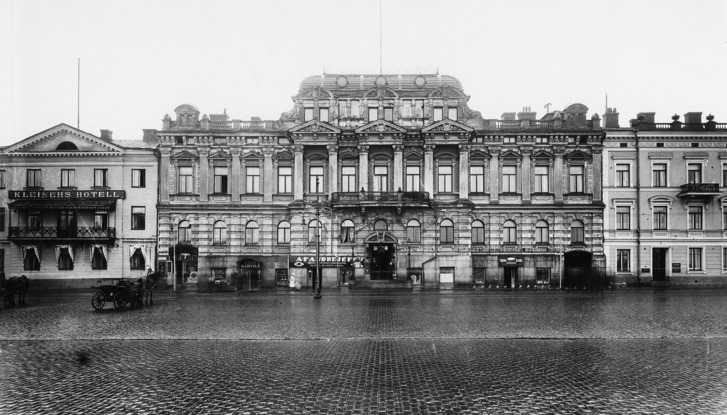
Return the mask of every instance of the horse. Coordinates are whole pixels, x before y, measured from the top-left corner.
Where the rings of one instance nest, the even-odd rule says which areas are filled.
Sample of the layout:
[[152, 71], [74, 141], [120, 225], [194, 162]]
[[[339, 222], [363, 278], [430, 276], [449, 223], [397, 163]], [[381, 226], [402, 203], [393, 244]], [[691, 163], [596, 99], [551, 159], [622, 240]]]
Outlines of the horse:
[[160, 273], [149, 272], [145, 278], [143, 278], [142, 285], [144, 291], [145, 297], [145, 304], [153, 304], [153, 291], [156, 287], [159, 282], [160, 278]]
[[25, 305], [25, 297], [29, 287], [29, 278], [23, 274], [21, 277], [12, 277], [7, 280], [4, 272], [0, 272], [0, 288], [5, 289], [5, 299], [4, 299], [9, 306], [15, 306], [14, 296], [17, 291], [18, 295], [18, 305]]

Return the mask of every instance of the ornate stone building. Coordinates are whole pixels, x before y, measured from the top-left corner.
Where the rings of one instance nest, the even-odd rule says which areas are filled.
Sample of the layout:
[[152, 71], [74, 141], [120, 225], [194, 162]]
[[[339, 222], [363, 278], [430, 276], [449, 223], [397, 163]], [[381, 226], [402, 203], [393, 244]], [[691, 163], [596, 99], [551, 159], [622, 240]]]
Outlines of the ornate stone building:
[[608, 109], [605, 115], [604, 187], [606, 238], [607, 270], [609, 279], [629, 284], [724, 285], [727, 274], [727, 197], [727, 124], [715, 122], [711, 114], [704, 123], [700, 112], [685, 113], [683, 123], [678, 115], [674, 115], [670, 123], [656, 123], [654, 113], [640, 113], [630, 124], [629, 128], [620, 128], [616, 109]]
[[319, 267], [324, 285], [479, 284], [490, 286], [584, 286], [599, 282], [605, 271], [601, 190], [603, 133], [597, 114], [588, 119], [586, 106], [575, 104], [537, 119], [535, 112], [504, 113], [501, 120], [487, 120], [467, 106], [469, 98], [456, 78], [440, 74], [404, 75], [324, 74], [303, 79], [291, 109], [276, 121], [232, 120], [225, 114], [203, 115], [190, 104], [175, 108], [175, 117], [165, 116], [162, 130], [152, 132], [160, 142], [159, 266], [176, 275], [175, 284], [197, 286], [224, 279], [241, 289], [288, 284], [290, 278], [310, 286]]

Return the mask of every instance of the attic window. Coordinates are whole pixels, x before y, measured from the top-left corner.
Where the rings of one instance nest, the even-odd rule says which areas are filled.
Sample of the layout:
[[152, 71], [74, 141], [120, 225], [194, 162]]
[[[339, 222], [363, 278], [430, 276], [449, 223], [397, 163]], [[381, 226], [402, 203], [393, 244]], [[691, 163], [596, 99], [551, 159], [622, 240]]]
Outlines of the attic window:
[[72, 142], [64, 141], [57, 146], [56, 150], [59, 151], [78, 151], [78, 150], [77, 146], [73, 143]]

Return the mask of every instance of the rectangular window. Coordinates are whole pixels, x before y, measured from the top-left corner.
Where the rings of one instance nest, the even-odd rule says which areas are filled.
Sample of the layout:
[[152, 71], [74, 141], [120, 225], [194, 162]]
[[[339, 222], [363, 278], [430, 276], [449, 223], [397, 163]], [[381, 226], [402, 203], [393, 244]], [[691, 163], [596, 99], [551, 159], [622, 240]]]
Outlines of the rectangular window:
[[95, 212], [94, 217], [94, 229], [99, 230], [106, 230], [108, 227], [108, 213], [106, 212]]
[[37, 188], [42, 187], [41, 176], [41, 169], [28, 169], [26, 177], [26, 187], [33, 188]]
[[484, 234], [484, 227], [480, 226], [478, 227], [473, 227], [471, 228], [472, 234], [472, 244], [481, 245], [485, 243]]
[[630, 249], [617, 249], [617, 272], [630, 272]]
[[438, 192], [445, 193], [452, 193], [453, 175], [453, 170], [452, 166], [438, 166]]
[[252, 166], [253, 167], [246, 167], [246, 193], [251, 194], [260, 194], [260, 168]]
[[549, 193], [549, 166], [534, 166], [534, 193]]
[[292, 167], [286, 166], [279, 166], [278, 169], [278, 193], [285, 194], [292, 193]]
[[145, 230], [145, 211], [146, 211], [145, 207], [132, 207], [131, 211], [132, 217], [131, 230]]
[[615, 187], [630, 187], [630, 164], [616, 164], [616, 180]]
[[217, 146], [221, 146], [226, 144], [226, 137], [213, 137], [213, 144]]
[[703, 212], [703, 206], [688, 206], [688, 214], [689, 230], [702, 230], [703, 228], [702, 224]]
[[703, 269], [702, 264], [702, 254], [703, 248], [689, 248], [688, 253], [689, 256], [688, 261], [689, 261], [688, 266], [689, 271], [700, 271]]
[[448, 119], [457, 121], [458, 111], [457, 107], [452, 108], [451, 106], [449, 109], [448, 107]]
[[31, 213], [28, 213], [27, 220], [27, 225], [29, 230], [34, 231], [39, 231], [42, 227], [41, 217], [39, 213], [35, 212]]
[[73, 262], [68, 248], [60, 248], [59, 252], [58, 261], [58, 270], [73, 270]]
[[652, 183], [653, 187], [667, 187], [667, 164], [663, 163], [657, 163], [652, 165]]
[[4, 170], [0, 170], [0, 189], [2, 189], [6, 188], [6, 171]]
[[424, 101], [422, 100], [414, 100], [413, 115], [413, 117], [419, 118], [423, 118], [424, 116], [423, 107], [424, 109]]
[[213, 171], [214, 173], [214, 193], [219, 194], [224, 194], [228, 193], [228, 167], [214, 167]]
[[281, 226], [278, 226], [277, 241], [278, 244], [290, 244], [290, 233], [291, 229], [289, 226], [285, 227]]
[[327, 108], [319, 108], [319, 120], [322, 122], [329, 122], [329, 109]]
[[348, 117], [348, 107], [346, 101], [339, 101], [338, 106], [338, 114], [339, 118], [344, 118]]
[[384, 166], [374, 166], [374, 191], [384, 192], [388, 191], [388, 167]]
[[106, 169], [94, 169], [94, 187], [108, 187], [107, 174], [108, 170]]
[[516, 137], [512, 136], [507, 136], [503, 138], [503, 143], [506, 144], [516, 144]]
[[145, 188], [146, 186], [145, 173], [145, 169], [132, 169], [132, 187], [135, 188]]
[[570, 193], [584, 193], [584, 166], [570, 166], [569, 171], [569, 189]]
[[131, 255], [130, 262], [130, 269], [133, 270], [143, 270], [146, 268], [145, 265], [145, 260], [141, 250], [137, 248], [132, 256]]
[[537, 136], [535, 141], [537, 145], [538, 144], [546, 144], [549, 142], [548, 137]]
[[433, 110], [433, 121], [441, 121], [443, 118], [443, 108], [441, 107], [434, 107]]
[[341, 178], [342, 176], [341, 185], [341, 192], [356, 192], [356, 166], [343, 166], [341, 169]]
[[351, 109], [350, 111], [351, 117], [358, 118], [360, 117], [360, 110], [359, 101], [357, 100], [352, 100], [351, 103]]
[[722, 261], [722, 269], [723, 271], [727, 271], [727, 248], [723, 248]]
[[60, 186], [63, 187], [71, 187], [75, 186], [75, 170], [73, 169], [61, 169], [61, 182]]
[[[6, 216], [6, 212], [4, 207], [0, 207], [0, 232], [4, 232], [5, 230], [5, 224]], [[0, 271], [2, 270], [0, 267]]]
[[100, 270], [107, 269], [107, 262], [104, 254], [101, 247], [93, 247], [92, 265], [92, 269], [96, 270]]
[[40, 270], [40, 263], [38, 255], [37, 256], [35, 248], [23, 248], [24, 258], [23, 260], [24, 264], [24, 270], [28, 271], [35, 270]]
[[723, 230], [727, 230], [727, 206], [722, 206], [723, 212], [723, 224], [722, 228]]
[[193, 178], [193, 167], [179, 167], [179, 174], [178, 193], [194, 193]]
[[688, 183], [702, 183], [702, 165], [699, 163], [689, 163], [687, 167], [688, 167]]
[[516, 193], [517, 191], [516, 185], [517, 173], [517, 166], [513, 165], [506, 165], [502, 167], [502, 193]]
[[323, 192], [324, 186], [324, 167], [314, 166], [309, 168], [309, 192], [315, 194]]
[[75, 215], [75, 211], [71, 210], [60, 210], [58, 213], [58, 230], [59, 236], [72, 237], [77, 237]]
[[550, 268], [536, 268], [536, 283], [539, 284], [549, 284], [550, 280]]
[[373, 121], [378, 119], [378, 108], [376, 107], [369, 107], [368, 110], [368, 119], [369, 121]]
[[406, 191], [416, 192], [420, 191], [420, 166], [407, 166], [406, 169], [406, 188], [405, 186]]
[[478, 165], [480, 166], [470, 166], [470, 193], [484, 193], [484, 166]]
[[[727, 166], [723, 165], [722, 176], [722, 185], [723, 187], [727, 187]], [[1, 171], [0, 173], [1, 175]], [[3, 185], [2, 187], [4, 187]]]
[[304, 108], [304, 120], [305, 122], [310, 121], [314, 119], [314, 108]]
[[626, 206], [616, 206], [616, 214], [617, 230], [631, 230], [630, 223], [630, 207]]
[[667, 212], [668, 206], [654, 206], [653, 211], [653, 230], [667, 230]]
[[393, 107], [384, 107], [384, 120], [388, 121], [393, 122]]
[[246, 137], [245, 139], [245, 143], [251, 145], [258, 145], [259, 143], [259, 138], [257, 137]]
[[420, 243], [421, 241], [421, 228], [419, 225], [413, 226], [409, 225], [408, 227], [407, 225], [407, 241], [411, 243]]
[[402, 118], [411, 118], [412, 116], [412, 101], [408, 100], [403, 100], [402, 103], [401, 110], [401, 114]]

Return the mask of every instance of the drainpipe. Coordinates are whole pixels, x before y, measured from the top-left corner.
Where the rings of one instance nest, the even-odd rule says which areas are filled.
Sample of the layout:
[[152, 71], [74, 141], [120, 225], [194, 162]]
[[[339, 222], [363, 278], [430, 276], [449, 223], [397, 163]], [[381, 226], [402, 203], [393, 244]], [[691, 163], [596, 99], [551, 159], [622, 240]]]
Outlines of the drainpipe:
[[641, 262], [640, 258], [641, 254], [640, 215], [640, 204], [641, 200], [640, 193], [640, 150], [639, 145], [638, 126], [634, 133], [636, 152], [636, 166], [635, 170], [636, 192], [636, 205], [635, 209], [636, 223], [636, 241], [637, 245], [636, 260], [636, 272], [637, 286], [640, 286], [641, 282]]

